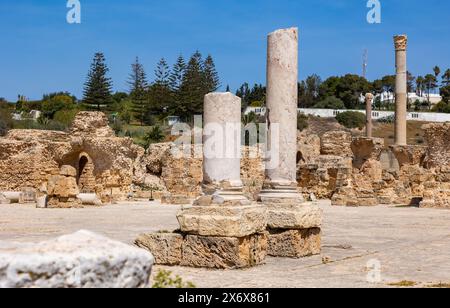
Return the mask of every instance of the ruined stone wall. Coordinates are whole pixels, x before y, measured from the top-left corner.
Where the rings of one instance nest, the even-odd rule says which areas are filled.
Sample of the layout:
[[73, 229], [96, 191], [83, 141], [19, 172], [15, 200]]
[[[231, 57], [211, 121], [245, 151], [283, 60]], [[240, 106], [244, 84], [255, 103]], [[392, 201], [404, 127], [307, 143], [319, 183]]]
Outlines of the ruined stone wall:
[[0, 191], [19, 191], [26, 187], [30, 187], [43, 192], [47, 192], [47, 184], [51, 176], [58, 175], [60, 166], [69, 165], [76, 169], [79, 179], [80, 171], [80, 159], [82, 154], [88, 156], [91, 164], [89, 172], [93, 175], [89, 189], [96, 193], [104, 199], [125, 199], [131, 190], [136, 170], [142, 167], [135, 164], [145, 152], [143, 148], [134, 145], [132, 140], [128, 138], [117, 138], [107, 124], [106, 116], [102, 113], [94, 112], [82, 112], [77, 115], [70, 133], [34, 130], [11, 130], [5, 138], [0, 138]]
[[[183, 149], [177, 148], [174, 144], [168, 143], [161, 144], [154, 144], [150, 146], [146, 154], [143, 162], [148, 173], [160, 179], [160, 189], [174, 195], [180, 195], [192, 199], [202, 195], [202, 189], [203, 175], [202, 166], [202, 150], [201, 146], [197, 146], [196, 152], [193, 146], [187, 149], [185, 153]], [[264, 181], [264, 167], [262, 158], [256, 147], [243, 147], [242, 151], [241, 172], [241, 176], [244, 186], [244, 192], [249, 198], [254, 199], [261, 189]]]

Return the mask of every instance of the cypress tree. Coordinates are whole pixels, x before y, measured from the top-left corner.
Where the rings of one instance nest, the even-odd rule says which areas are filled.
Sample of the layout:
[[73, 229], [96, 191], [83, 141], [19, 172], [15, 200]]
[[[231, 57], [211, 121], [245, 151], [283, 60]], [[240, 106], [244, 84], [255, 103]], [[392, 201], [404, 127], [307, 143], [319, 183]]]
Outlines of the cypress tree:
[[143, 65], [139, 62], [139, 58], [136, 56], [136, 61], [131, 65], [132, 71], [129, 77], [128, 83], [130, 87], [130, 92], [131, 106], [132, 112], [134, 117], [140, 121], [141, 125], [145, 124], [144, 123], [145, 115], [147, 111], [148, 107], [147, 90], [148, 85], [145, 71]]
[[87, 79], [85, 83], [83, 102], [89, 109], [94, 109], [98, 110], [107, 109], [113, 103], [111, 89], [112, 91], [112, 83], [111, 79], [107, 75], [109, 70], [105, 62], [105, 58], [103, 54], [99, 52], [94, 55], [94, 58], [89, 71]]

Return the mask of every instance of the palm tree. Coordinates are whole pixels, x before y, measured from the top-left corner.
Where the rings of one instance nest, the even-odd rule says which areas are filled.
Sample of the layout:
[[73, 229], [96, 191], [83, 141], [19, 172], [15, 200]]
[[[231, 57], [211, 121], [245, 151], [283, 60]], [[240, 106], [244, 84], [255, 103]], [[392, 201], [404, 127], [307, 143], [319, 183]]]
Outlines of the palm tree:
[[417, 93], [421, 98], [423, 95], [424, 85], [425, 81], [423, 76], [418, 76], [416, 79], [416, 89]]
[[447, 69], [442, 76], [442, 81], [444, 86], [446, 86], [450, 85], [450, 69]]
[[435, 66], [433, 69], [435, 77], [436, 77], [436, 81], [437, 81], [439, 76], [441, 72], [441, 70], [439, 66]]
[[429, 107], [430, 111], [431, 110], [431, 106], [430, 95], [431, 91], [435, 89], [437, 86], [437, 79], [434, 75], [430, 74], [427, 74], [424, 79], [425, 87], [427, 91], [427, 95]]
[[440, 74], [441, 72], [441, 69], [437, 66], [436, 65], [433, 69], [436, 79]]

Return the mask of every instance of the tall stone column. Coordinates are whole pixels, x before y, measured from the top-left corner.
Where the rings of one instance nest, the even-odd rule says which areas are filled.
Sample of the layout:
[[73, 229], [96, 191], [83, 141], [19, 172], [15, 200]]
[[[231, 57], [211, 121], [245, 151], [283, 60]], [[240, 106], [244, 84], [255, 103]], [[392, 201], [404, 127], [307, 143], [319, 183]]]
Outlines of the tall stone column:
[[395, 48], [396, 52], [396, 87], [395, 91], [396, 97], [396, 105], [395, 128], [395, 145], [407, 145], [407, 35], [399, 35], [394, 37]]
[[373, 125], [372, 118], [372, 106], [374, 97], [373, 94], [369, 93], [367, 93], [365, 97], [366, 105], [366, 134], [367, 138], [372, 138]]
[[302, 202], [302, 196], [297, 193], [296, 165], [297, 149], [298, 83], [298, 28], [276, 30], [268, 36], [267, 65], [267, 96], [266, 100], [268, 133], [267, 142], [266, 165], [266, 178], [263, 191], [260, 196], [261, 202], [269, 199], [292, 198]]
[[267, 83], [267, 100], [266, 98], [268, 132], [266, 160], [266, 177], [263, 189], [258, 198], [267, 209], [267, 227], [269, 235], [269, 255], [277, 257], [291, 257], [295, 258], [318, 254], [321, 250], [321, 234], [322, 212], [315, 203], [305, 203], [302, 195], [297, 192], [297, 121], [298, 113], [297, 109], [298, 101], [298, 28], [292, 28], [275, 31], [268, 36]]

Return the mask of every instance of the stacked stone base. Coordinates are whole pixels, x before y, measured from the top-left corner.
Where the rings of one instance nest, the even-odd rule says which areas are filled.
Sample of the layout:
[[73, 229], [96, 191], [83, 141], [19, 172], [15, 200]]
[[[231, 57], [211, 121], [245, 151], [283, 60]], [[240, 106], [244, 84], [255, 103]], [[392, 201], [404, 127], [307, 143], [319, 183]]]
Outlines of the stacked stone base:
[[277, 257], [300, 258], [320, 254], [321, 252], [321, 228], [323, 212], [315, 203], [300, 203], [293, 201], [285, 200], [285, 203], [270, 203], [266, 204], [268, 212], [268, 256]]
[[267, 233], [255, 234], [239, 238], [235, 237], [215, 237], [207, 236], [189, 235], [178, 233], [155, 233], [142, 235], [136, 240], [136, 245], [150, 251], [154, 251], [156, 264], [174, 266], [182, 266], [200, 268], [223, 269], [241, 269], [263, 264], [268, 250], [268, 237]]
[[311, 229], [293, 230], [270, 230], [268, 240], [268, 250], [267, 255], [275, 257], [300, 258], [316, 255], [321, 253], [321, 228], [309, 228]]
[[173, 233], [153, 233], [140, 235], [135, 242], [137, 246], [149, 250], [154, 255], [156, 264], [161, 265], [217, 269], [239, 269], [253, 267], [264, 263], [266, 256], [297, 258], [320, 254], [321, 250], [321, 234], [322, 212], [316, 204], [299, 202], [295, 200], [285, 203], [275, 201], [274, 203], [252, 204], [245, 198], [234, 198], [221, 202], [222, 195], [202, 196], [191, 206], [183, 208], [177, 215], [181, 230]]

